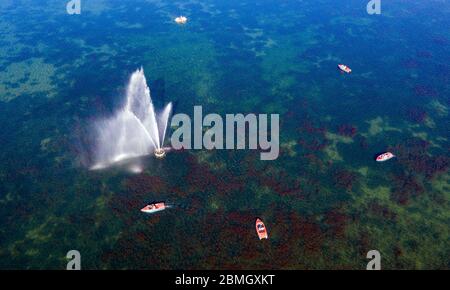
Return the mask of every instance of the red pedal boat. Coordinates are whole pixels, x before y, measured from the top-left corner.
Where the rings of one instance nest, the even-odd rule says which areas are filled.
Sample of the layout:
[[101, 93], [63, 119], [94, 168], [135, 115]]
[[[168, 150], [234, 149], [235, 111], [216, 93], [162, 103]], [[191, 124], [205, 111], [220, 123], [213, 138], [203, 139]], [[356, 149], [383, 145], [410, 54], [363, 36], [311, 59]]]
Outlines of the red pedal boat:
[[256, 224], [256, 231], [260, 240], [264, 239], [268, 239], [268, 234], [265, 226], [263, 222], [258, 218], [257, 217]]
[[383, 153], [377, 156], [376, 159], [377, 162], [383, 162], [395, 157], [396, 157], [395, 155], [390, 152], [387, 152]]
[[160, 203], [156, 203], [150, 204], [141, 209], [141, 212], [148, 213], [154, 213], [160, 211], [165, 210], [167, 207], [164, 202], [158, 202]]
[[178, 16], [180, 17], [177, 17], [174, 19], [177, 24], [186, 24], [187, 20], [188, 20], [187, 17], [183, 16]]
[[348, 73], [348, 74], [352, 72], [352, 70], [347, 66], [343, 64], [339, 64], [338, 67], [342, 72]]

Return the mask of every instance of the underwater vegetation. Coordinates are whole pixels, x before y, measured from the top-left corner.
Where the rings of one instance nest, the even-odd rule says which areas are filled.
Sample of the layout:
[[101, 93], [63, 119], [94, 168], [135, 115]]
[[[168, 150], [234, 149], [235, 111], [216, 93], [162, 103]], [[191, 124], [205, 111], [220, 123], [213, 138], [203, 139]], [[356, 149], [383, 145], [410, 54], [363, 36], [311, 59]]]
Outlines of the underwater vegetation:
[[[390, 2], [379, 17], [368, 15], [358, 0], [337, 4], [333, 1], [240, 1], [193, 0], [183, 1], [145, 0], [123, 1], [119, 6], [114, 1], [88, 0], [80, 17], [68, 15], [50, 0], [30, 9], [31, 0], [1, 2], [0, 7], [0, 146], [0, 269], [66, 269], [66, 252], [74, 248], [81, 252], [83, 269], [366, 269], [368, 250], [377, 249], [382, 255], [382, 269], [448, 269], [450, 202], [449, 65], [450, 45], [448, 5], [444, 0]], [[173, 150], [162, 159], [153, 157], [152, 150], [163, 145], [165, 123], [157, 119], [159, 110], [172, 101], [172, 112], [190, 114], [194, 105], [202, 105], [205, 113], [280, 114], [280, 155], [275, 161], [260, 161], [258, 150]], [[142, 206], [163, 200], [172, 207], [149, 216], [141, 213]], [[254, 228], [255, 218], [260, 216], [268, 230], [269, 239], [259, 241]], [[139, 146], [121, 147], [119, 127], [127, 130]], [[373, 161], [376, 153], [391, 151], [397, 157], [382, 163]], [[343, 62], [352, 68], [352, 74], [340, 74], [335, 65]], [[99, 150], [96, 126], [103, 123], [104, 138]], [[129, 155], [127, 160], [134, 165], [110, 162], [122, 154]], [[173, 20], [183, 14], [190, 20], [179, 26]], [[101, 170], [88, 170], [99, 162], [109, 165]], [[134, 75], [134, 86], [130, 90], [130, 75]], [[136, 101], [134, 108], [126, 106]]]

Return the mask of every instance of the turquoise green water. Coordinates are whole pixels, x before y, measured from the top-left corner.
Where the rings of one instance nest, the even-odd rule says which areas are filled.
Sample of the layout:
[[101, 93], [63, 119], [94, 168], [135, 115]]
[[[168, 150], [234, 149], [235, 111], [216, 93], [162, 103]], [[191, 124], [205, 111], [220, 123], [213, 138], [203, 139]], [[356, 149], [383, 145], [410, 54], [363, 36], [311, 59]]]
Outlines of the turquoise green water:
[[[367, 15], [365, 1], [221, 1], [217, 0], [179, 1], [84, 1], [81, 15], [67, 15], [63, 1], [3, 1], [0, 5], [0, 182], [0, 269], [66, 269], [66, 252], [73, 249], [81, 251], [83, 269], [366, 269], [366, 252], [375, 248], [381, 252], [383, 269], [448, 269], [449, 245], [450, 192], [449, 159], [449, 108], [450, 4], [440, 1], [383, 1], [382, 15]], [[280, 157], [274, 161], [260, 161], [259, 152], [247, 150], [189, 150], [171, 153], [163, 160], [145, 157], [145, 172], [133, 175], [116, 168], [100, 171], [88, 171], [92, 141], [90, 127], [96, 119], [110, 115], [122, 101], [129, 74], [142, 65], [158, 109], [171, 100], [175, 105], [175, 113], [192, 114], [194, 105], [202, 105], [204, 113], [280, 113]], [[165, 200], [177, 206], [155, 215], [142, 215], [138, 210], [154, 200]], [[263, 218], [269, 232], [270, 240], [259, 241], [254, 230], [255, 217]], [[383, 164], [372, 161], [375, 154], [387, 150], [399, 157]], [[349, 76], [336, 70], [337, 63], [345, 63], [354, 70]], [[176, 25], [172, 19], [182, 13], [190, 19], [185, 26]]]

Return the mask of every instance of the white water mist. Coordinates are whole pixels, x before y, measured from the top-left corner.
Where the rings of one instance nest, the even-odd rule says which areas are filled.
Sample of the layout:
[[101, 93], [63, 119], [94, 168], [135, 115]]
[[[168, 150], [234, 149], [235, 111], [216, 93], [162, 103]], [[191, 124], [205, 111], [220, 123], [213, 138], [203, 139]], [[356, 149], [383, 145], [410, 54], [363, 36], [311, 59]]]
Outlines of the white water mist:
[[[116, 112], [113, 117], [103, 120], [99, 120], [95, 125], [97, 140], [94, 155], [95, 153], [94, 164], [90, 169], [102, 169], [121, 161], [150, 154], [156, 150], [162, 148], [172, 107], [171, 102], [165, 107], [159, 118], [156, 115], [152, 100], [151, 99], [150, 90], [147, 84], [143, 69], [141, 68], [134, 72], [130, 78], [126, 93], [126, 101], [123, 107]], [[136, 164], [131, 164], [132, 171], [139, 172], [140, 165]]]

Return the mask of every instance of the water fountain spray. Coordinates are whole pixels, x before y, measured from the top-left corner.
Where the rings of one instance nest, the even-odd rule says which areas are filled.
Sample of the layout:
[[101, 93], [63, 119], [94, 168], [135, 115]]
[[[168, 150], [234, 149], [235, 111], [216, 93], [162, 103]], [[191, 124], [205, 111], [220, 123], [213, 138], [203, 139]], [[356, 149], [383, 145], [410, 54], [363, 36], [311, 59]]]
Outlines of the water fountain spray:
[[162, 158], [166, 155], [166, 150], [163, 145], [172, 108], [171, 102], [166, 106], [158, 118], [156, 114], [150, 94], [150, 90], [147, 84], [143, 69], [141, 68], [136, 71], [132, 74], [127, 88], [125, 105], [120, 109], [116, 113], [113, 117], [96, 123], [97, 139], [95, 154], [95, 162], [91, 169], [101, 169], [123, 160], [147, 155], [153, 153], [158, 158]]

